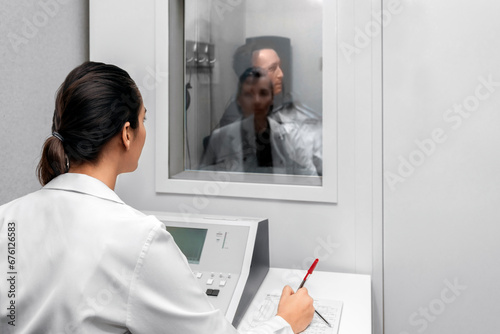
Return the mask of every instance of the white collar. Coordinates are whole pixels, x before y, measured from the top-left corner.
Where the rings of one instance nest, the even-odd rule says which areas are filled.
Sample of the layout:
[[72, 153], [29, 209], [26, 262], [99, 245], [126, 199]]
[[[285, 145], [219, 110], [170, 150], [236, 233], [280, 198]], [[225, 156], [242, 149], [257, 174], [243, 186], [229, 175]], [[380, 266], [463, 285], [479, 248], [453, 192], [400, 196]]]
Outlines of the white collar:
[[117, 194], [101, 181], [95, 178], [85, 174], [70, 173], [66, 173], [56, 177], [43, 187], [43, 189], [51, 189], [69, 191], [81, 193], [123, 204], [125, 203], [119, 198]]

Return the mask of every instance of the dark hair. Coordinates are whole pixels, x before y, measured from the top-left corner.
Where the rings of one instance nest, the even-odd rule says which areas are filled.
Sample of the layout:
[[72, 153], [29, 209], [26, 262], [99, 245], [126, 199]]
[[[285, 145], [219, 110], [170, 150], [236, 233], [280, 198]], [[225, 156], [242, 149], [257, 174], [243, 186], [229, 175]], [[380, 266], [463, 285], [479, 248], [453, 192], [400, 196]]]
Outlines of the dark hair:
[[252, 67], [252, 57], [254, 51], [259, 50], [254, 43], [248, 43], [250, 44], [245, 44], [237, 48], [233, 56], [233, 69], [238, 78], [250, 67]]
[[[127, 72], [117, 66], [94, 62], [85, 62], [70, 72], [58, 90], [55, 105], [52, 128], [52, 132], [57, 134], [49, 137], [45, 142], [42, 151], [42, 156], [37, 168], [37, 173], [40, 183], [44, 185], [57, 176], [67, 172], [69, 168], [69, 163], [96, 162], [103, 147], [108, 141], [121, 131], [126, 122], [130, 122], [131, 128], [136, 129], [139, 124], [139, 113], [142, 103], [141, 95], [136, 85]], [[63, 138], [57, 138], [58, 134]]]
[[[240, 97], [243, 85], [249, 78], [254, 82], [262, 77], [268, 78], [266, 70], [263, 69], [259, 67], [249, 67], [240, 75], [238, 83], [237, 94], [237, 99]], [[272, 96], [274, 97], [273, 90], [273, 84], [271, 79], [269, 79], [270, 84], [270, 88]]]

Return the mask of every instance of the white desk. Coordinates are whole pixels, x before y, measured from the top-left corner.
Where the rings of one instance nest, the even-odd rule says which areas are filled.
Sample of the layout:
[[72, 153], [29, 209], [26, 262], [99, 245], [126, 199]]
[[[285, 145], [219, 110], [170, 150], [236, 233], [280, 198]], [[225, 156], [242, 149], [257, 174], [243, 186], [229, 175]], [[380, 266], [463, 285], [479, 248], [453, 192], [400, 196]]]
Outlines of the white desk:
[[[371, 333], [372, 326], [371, 315], [371, 279], [369, 275], [348, 274], [314, 271], [307, 281], [305, 286], [313, 298], [322, 299], [339, 300], [343, 301], [343, 306], [339, 330], [339, 334], [367, 334]], [[298, 270], [275, 268], [270, 268], [269, 272], [259, 289], [241, 322], [239, 327], [250, 321], [253, 314], [257, 311], [259, 306], [265, 298], [267, 294], [276, 294], [280, 295], [283, 287], [288, 284], [294, 289], [298, 287], [307, 270]]]

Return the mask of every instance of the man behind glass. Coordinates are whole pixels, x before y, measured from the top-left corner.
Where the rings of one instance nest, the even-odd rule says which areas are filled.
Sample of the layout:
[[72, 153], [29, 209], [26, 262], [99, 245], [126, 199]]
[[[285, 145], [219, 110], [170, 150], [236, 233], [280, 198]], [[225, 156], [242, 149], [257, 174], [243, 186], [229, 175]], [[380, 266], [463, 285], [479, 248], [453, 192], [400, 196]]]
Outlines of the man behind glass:
[[[284, 73], [281, 67], [281, 60], [277, 52], [267, 44], [263, 45], [255, 42], [251, 42], [239, 47], [236, 51], [233, 57], [233, 68], [237, 74], [241, 73], [249, 67], [260, 68], [264, 69], [273, 85], [273, 107], [269, 114], [269, 118], [274, 120], [281, 126], [284, 136], [288, 137], [289, 141], [295, 143], [295, 151], [292, 155], [298, 164], [307, 165], [311, 160], [315, 168], [315, 175], [322, 175], [322, 117], [316, 113], [302, 106], [291, 98], [291, 93], [284, 97]], [[235, 100], [229, 103], [219, 123], [219, 127], [223, 127], [243, 118], [247, 117], [238, 106]], [[297, 174], [294, 172], [289, 172], [285, 174]]]

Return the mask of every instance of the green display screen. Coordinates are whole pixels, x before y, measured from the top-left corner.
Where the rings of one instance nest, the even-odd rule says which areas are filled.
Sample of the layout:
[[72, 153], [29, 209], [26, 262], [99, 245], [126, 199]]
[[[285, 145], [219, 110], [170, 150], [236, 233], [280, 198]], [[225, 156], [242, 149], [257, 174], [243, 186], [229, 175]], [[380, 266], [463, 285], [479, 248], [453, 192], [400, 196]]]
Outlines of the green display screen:
[[206, 237], [207, 229], [190, 228], [178, 227], [167, 226], [166, 229], [172, 236], [174, 240], [180, 249], [186, 257], [189, 263], [194, 264], [199, 264], [200, 262], [201, 255]]

